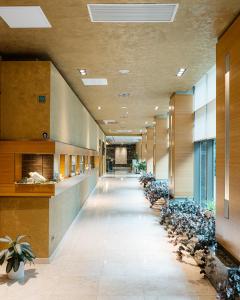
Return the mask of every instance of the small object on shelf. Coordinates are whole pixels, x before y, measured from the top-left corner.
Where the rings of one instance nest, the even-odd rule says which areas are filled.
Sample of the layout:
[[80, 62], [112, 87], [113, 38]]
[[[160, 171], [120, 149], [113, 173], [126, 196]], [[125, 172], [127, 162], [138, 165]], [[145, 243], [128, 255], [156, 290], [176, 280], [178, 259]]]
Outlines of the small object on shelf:
[[37, 172], [31, 172], [29, 173], [30, 177], [34, 180], [34, 183], [43, 183], [47, 182], [47, 179], [41, 175]]

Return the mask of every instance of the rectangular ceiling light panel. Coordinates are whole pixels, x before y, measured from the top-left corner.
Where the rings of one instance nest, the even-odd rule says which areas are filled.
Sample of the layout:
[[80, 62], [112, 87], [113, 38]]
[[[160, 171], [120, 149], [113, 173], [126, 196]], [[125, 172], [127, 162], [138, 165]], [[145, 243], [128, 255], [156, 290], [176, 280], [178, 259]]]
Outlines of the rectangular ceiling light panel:
[[82, 81], [85, 86], [94, 86], [103, 85], [107, 85], [108, 83], [107, 79], [103, 78], [82, 78]]
[[91, 21], [94, 22], [173, 22], [178, 8], [178, 4], [88, 4], [88, 9]]
[[47, 18], [42, 10], [40, 6], [0, 6], [0, 15], [10, 28], [50, 28], [51, 26]]

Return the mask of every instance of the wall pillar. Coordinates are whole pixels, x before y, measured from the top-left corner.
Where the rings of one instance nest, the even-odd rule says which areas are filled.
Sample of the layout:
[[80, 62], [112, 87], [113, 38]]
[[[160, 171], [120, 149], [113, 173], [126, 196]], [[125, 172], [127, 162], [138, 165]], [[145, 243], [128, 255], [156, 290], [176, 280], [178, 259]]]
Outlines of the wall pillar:
[[141, 153], [142, 161], [146, 161], [147, 159], [147, 134], [145, 133], [143, 134], [142, 135], [142, 142]]
[[240, 175], [239, 171], [240, 165], [240, 133], [239, 129], [240, 119], [240, 97], [239, 92], [240, 70], [240, 63], [239, 59], [240, 45], [239, 35], [240, 27], [240, 16], [235, 21], [219, 40], [217, 46], [217, 68], [216, 113], [216, 196], [216, 236], [218, 241], [235, 257], [240, 261], [240, 241], [239, 237], [240, 225], [240, 204], [239, 197], [240, 187], [239, 189]]
[[138, 141], [140, 142], [136, 143], [136, 153], [139, 161], [143, 160], [142, 159], [142, 141]]
[[177, 94], [177, 93], [172, 96], [170, 100], [169, 123], [169, 181], [170, 191], [173, 196], [178, 198], [187, 197], [193, 197], [193, 151], [194, 147], [193, 142], [193, 96], [189, 94]]
[[147, 167], [147, 172], [155, 173], [154, 158], [154, 151], [155, 145], [154, 136], [155, 128], [151, 127], [150, 127], [148, 128], [147, 129], [147, 141], [146, 146], [147, 151], [146, 155]]
[[155, 171], [155, 175], [157, 179], [168, 179], [168, 120], [167, 116], [162, 116], [160, 117], [156, 117], [155, 120], [156, 124], [155, 125], [155, 155], [154, 159]]

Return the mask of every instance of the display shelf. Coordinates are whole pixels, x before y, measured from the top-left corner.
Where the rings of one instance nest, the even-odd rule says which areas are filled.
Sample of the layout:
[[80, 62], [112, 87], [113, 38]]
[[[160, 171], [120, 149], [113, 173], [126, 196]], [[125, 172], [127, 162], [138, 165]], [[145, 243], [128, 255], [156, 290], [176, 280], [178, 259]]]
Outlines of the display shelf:
[[[93, 150], [89, 150], [67, 144], [46, 140], [48, 141], [0, 141], [0, 163], [1, 167], [0, 182], [0, 196], [52, 196], [59, 192], [63, 182], [68, 181], [67, 186], [75, 181], [69, 181], [70, 178], [79, 177], [75, 180], [77, 181], [81, 178], [79, 176], [87, 176], [87, 172], [91, 171], [91, 161], [93, 161], [94, 156], [98, 156], [98, 152]], [[30, 172], [36, 172], [48, 179], [46, 183], [40, 183], [26, 179], [22, 179], [29, 176]], [[84, 169], [81, 168], [81, 164], [84, 156], [84, 160], [87, 164]]]

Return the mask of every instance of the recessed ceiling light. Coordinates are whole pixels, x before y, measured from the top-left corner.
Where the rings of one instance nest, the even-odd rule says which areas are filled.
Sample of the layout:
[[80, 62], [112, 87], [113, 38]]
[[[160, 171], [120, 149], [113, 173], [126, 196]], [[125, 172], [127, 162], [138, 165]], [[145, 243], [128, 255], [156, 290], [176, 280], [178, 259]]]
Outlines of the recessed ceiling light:
[[134, 4], [88, 4], [88, 9], [91, 21], [94, 22], [155, 22], [173, 22], [178, 8], [178, 4], [161, 4], [155, 3], [151, 4], [141, 3], [143, 4], [136, 3]]
[[119, 73], [124, 74], [128, 74], [129, 72], [129, 70], [125, 69], [121, 69], [123, 70], [119, 70]]
[[127, 107], [126, 106], [122, 106], [121, 109], [127, 109]]
[[178, 77], [182, 77], [185, 72], [186, 72], [186, 68], [180, 68], [177, 73], [176, 76]]
[[48, 20], [41, 8], [40, 6], [1, 6], [0, 9], [0, 15], [10, 28], [51, 28], [51, 25]]
[[159, 108], [159, 106], [155, 106], [155, 107], [156, 112]]
[[98, 106], [98, 110], [101, 110], [101, 106]]
[[85, 69], [78, 69], [80, 73], [82, 76], [86, 76], [87, 74], [87, 70]]
[[95, 86], [107, 85], [108, 83], [107, 79], [103, 78], [82, 78], [82, 81], [85, 86], [93, 86], [97, 85]]
[[127, 92], [123, 92], [119, 94], [119, 97], [127, 97], [131, 94]]
[[117, 124], [117, 121], [115, 120], [102, 120], [102, 122], [106, 125]]

